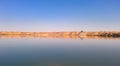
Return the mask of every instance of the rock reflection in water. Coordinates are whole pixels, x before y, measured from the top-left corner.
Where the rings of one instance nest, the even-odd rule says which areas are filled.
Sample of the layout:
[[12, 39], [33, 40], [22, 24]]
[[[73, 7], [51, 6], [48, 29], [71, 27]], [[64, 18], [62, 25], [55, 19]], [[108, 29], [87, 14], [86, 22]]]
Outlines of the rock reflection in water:
[[58, 35], [60, 36], [52, 35], [39, 35], [41, 36], [35, 35], [37, 36], [33, 35], [35, 36], [31, 35], [0, 35], [0, 38], [58, 38], [71, 39], [120, 39], [120, 37], [106, 36], [84, 36], [72, 35], [73, 36], [67, 35]]

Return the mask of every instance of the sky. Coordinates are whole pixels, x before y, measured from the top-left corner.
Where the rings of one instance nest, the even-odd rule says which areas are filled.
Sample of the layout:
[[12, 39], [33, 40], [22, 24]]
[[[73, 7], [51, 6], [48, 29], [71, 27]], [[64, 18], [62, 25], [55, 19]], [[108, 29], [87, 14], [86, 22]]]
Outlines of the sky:
[[87, 31], [120, 31], [120, 0], [0, 0], [0, 31], [34, 31], [38, 32], [57, 31], [82, 31], [80, 30]]

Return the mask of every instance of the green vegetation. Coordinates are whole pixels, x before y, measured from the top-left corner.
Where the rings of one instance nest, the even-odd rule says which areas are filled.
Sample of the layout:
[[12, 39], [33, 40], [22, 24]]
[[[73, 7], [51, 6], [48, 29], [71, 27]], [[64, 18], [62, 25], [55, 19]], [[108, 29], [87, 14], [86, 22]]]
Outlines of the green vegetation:
[[102, 33], [104, 34], [100, 34], [99, 36], [104, 37], [120, 37], [120, 33]]

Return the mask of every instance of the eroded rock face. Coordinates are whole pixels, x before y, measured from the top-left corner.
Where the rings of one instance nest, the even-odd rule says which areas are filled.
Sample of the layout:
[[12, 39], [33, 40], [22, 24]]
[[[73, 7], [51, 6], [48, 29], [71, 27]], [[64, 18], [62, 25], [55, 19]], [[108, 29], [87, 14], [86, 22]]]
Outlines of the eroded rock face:
[[46, 37], [47, 39], [47, 37], [52, 38], [93, 38], [98, 37], [96, 38], [102, 37], [106, 38], [107, 37], [111, 38], [111, 37], [115, 38], [120, 37], [120, 32], [85, 32], [81, 31], [83, 32], [79, 32], [75, 31], [77, 32], [73, 31], [75, 32], [0, 32], [0, 37], [40, 37], [38, 38], [42, 37]]

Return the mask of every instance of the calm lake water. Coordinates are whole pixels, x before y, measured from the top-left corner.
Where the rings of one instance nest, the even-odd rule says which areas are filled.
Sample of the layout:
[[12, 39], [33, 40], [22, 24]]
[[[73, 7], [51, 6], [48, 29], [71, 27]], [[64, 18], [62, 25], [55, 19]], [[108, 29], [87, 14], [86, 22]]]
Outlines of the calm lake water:
[[108, 40], [104, 39], [82, 39], [84, 40], [78, 39], [69, 39], [45, 38], [18, 38], [20, 39], [14, 38], [0, 38], [0, 66], [120, 66], [120, 40], [112, 39]]

